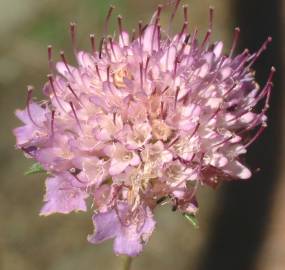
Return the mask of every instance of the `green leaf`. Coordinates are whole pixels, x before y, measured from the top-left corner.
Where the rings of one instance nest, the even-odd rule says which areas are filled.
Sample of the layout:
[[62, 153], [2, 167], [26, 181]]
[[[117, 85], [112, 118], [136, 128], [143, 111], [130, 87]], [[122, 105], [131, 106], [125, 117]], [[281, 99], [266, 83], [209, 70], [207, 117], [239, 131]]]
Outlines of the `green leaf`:
[[197, 218], [196, 219], [195, 215], [186, 213], [183, 213], [183, 216], [192, 224], [195, 229], [199, 229], [199, 224]]
[[39, 173], [43, 173], [46, 172], [44, 168], [38, 163], [34, 163], [25, 173], [25, 175], [31, 175]]

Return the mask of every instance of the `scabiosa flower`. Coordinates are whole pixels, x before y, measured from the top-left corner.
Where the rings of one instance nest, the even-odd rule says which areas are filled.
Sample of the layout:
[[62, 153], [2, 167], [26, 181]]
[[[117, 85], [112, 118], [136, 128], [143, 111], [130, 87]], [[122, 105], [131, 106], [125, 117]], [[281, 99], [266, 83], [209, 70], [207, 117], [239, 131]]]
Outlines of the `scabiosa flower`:
[[[223, 53], [223, 42], [210, 43], [212, 27], [213, 9], [210, 9], [209, 29], [201, 44], [197, 39], [197, 30], [190, 34], [188, 30], [188, 7], [184, 5], [184, 23], [180, 32], [172, 36], [159, 25], [162, 6], [158, 7], [149, 24], [145, 25], [140, 22], [132, 37], [123, 29], [122, 16], [118, 17], [118, 37], [103, 35], [97, 51], [94, 34], [90, 36], [92, 52], [79, 51], [76, 45], [76, 24], [71, 24], [70, 28], [73, 47], [78, 66], [69, 65], [62, 51], [61, 61], [54, 64], [52, 57], [52, 46], [47, 47], [50, 70], [47, 82], [42, 89], [48, 100], [38, 103], [32, 100], [32, 87], [28, 86], [27, 105], [25, 109], [16, 111], [16, 115], [25, 124], [14, 130], [18, 146], [28, 157], [37, 161], [49, 175], [46, 181], [45, 203], [39, 214], [46, 216], [55, 213], [68, 213], [72, 211], [87, 211], [87, 198], [91, 198], [94, 211], [93, 220], [95, 228], [94, 234], [87, 236], [90, 242], [95, 244], [114, 238], [114, 253], [135, 256], [141, 252], [155, 228], [153, 211], [158, 204], [167, 203], [185, 215], [196, 215], [198, 207], [196, 193], [200, 185], [215, 186], [223, 181], [250, 178], [251, 172], [240, 159], [247, 149], [259, 136], [266, 125], [274, 68], [272, 68], [267, 83], [261, 89], [256, 82], [252, 66], [271, 40], [267, 40], [257, 52], [251, 54], [247, 49], [234, 57], [240, 29], [235, 29], [233, 45], [228, 55]], [[106, 19], [106, 31], [113, 8], [111, 6]], [[179, 1], [178, 0], [170, 20], [174, 18]], [[255, 107], [263, 103], [263, 108], [259, 112]]]

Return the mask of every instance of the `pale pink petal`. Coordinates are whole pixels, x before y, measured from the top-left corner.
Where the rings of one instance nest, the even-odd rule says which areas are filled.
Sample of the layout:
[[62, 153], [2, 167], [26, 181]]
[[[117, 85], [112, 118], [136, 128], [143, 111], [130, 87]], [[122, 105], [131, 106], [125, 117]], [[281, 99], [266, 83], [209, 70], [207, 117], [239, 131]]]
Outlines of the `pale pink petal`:
[[224, 172], [225, 172], [235, 178], [246, 179], [250, 178], [252, 174], [251, 174], [250, 170], [239, 162], [237, 161], [233, 161], [229, 163], [224, 167], [222, 168]]
[[218, 42], [214, 48], [213, 52], [214, 52], [216, 58], [219, 58], [221, 55], [223, 48], [223, 44], [222, 42]]
[[79, 187], [74, 186], [70, 178], [72, 176], [67, 176], [67, 174], [60, 175], [53, 177], [47, 178], [46, 183], [46, 193], [44, 197], [45, 204], [41, 210], [40, 215], [46, 216], [55, 213], [61, 213], [65, 214], [69, 213], [73, 211], [86, 211], [87, 209], [86, 205], [85, 200], [89, 195]]
[[114, 159], [111, 162], [111, 164], [109, 170], [110, 175], [115, 175], [119, 174], [125, 170], [129, 165], [129, 161], [126, 162]]
[[143, 47], [144, 51], [149, 52], [149, 53], [153, 51], [153, 50], [157, 51], [158, 49], [158, 34], [157, 27], [154, 25], [150, 25], [145, 29], [143, 39]]

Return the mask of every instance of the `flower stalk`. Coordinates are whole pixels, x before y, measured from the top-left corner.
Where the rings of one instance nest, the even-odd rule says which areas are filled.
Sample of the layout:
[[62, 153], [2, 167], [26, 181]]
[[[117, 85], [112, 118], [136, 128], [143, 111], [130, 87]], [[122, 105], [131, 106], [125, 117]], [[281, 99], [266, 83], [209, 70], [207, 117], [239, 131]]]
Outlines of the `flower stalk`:
[[121, 270], [131, 270], [131, 266], [133, 261], [133, 258], [129, 256], [122, 256], [122, 266]]

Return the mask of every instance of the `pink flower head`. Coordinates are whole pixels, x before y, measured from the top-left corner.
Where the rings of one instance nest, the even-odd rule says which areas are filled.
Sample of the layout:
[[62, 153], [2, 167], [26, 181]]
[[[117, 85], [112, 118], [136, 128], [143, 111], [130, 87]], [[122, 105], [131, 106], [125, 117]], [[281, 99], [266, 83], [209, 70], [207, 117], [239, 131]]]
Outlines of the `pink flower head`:
[[[61, 62], [53, 63], [51, 46], [48, 51], [51, 72], [43, 89], [48, 101], [39, 104], [32, 101], [32, 87], [28, 89], [27, 108], [15, 114], [24, 124], [14, 130], [17, 141], [17, 147], [39, 163], [50, 175], [46, 181], [46, 193], [41, 215], [47, 215], [58, 212], [86, 211], [86, 198], [91, 198], [94, 209], [93, 221], [96, 229], [87, 239], [96, 244], [109, 239], [114, 239], [114, 253], [135, 256], [141, 252], [155, 227], [153, 209], [163, 201], [184, 214], [197, 214], [196, 190], [202, 185], [214, 186], [225, 180], [251, 178], [251, 171], [242, 161], [241, 156], [245, 154], [248, 148], [260, 135], [266, 125], [274, 68], [272, 68], [267, 82], [263, 88], [256, 83], [252, 66], [271, 40], [267, 40], [258, 51], [252, 54], [247, 50], [234, 55], [240, 29], [235, 28], [234, 41], [229, 54], [223, 54], [223, 42], [210, 43], [211, 29], [207, 32], [203, 41], [199, 44], [196, 30], [189, 34], [187, 6], [183, 6], [185, 19], [181, 31], [172, 36], [159, 24], [162, 6], [159, 6], [149, 23], [145, 26], [139, 23], [138, 29], [132, 37], [123, 29], [122, 18], [118, 17], [119, 30], [116, 38], [104, 35], [97, 50], [95, 44], [95, 37], [91, 35], [92, 52], [86, 52], [77, 50], [75, 24], [70, 24], [72, 42], [78, 65], [74, 67], [68, 64], [63, 52], [61, 52]], [[111, 8], [106, 19], [106, 30], [113, 7]], [[214, 11], [210, 8], [210, 26]], [[259, 104], [264, 104], [261, 110], [256, 109]]]

